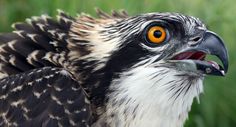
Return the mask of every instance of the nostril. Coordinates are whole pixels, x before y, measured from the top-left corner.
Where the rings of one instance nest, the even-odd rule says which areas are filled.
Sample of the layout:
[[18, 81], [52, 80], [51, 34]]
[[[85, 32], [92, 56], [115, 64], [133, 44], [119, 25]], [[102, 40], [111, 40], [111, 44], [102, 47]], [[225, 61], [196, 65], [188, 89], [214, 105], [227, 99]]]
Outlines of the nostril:
[[197, 42], [202, 38], [199, 36], [198, 36], [193, 38], [190, 40]]
[[191, 38], [190, 37], [188, 44], [192, 46], [196, 45], [197, 44], [201, 41], [202, 37], [200, 36], [196, 36]]

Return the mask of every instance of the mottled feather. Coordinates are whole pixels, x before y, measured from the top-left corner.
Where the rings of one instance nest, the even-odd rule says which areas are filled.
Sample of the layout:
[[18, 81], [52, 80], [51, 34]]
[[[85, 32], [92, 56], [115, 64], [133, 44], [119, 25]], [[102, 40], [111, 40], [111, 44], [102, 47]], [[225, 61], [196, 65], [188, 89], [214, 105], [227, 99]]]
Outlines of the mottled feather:
[[36, 69], [24, 73], [11, 76], [4, 78], [0, 80], [1, 87], [0, 92], [0, 125], [3, 126], [41, 127], [48, 126], [75, 126], [79, 125], [83, 127], [89, 126], [92, 119], [91, 114], [91, 107], [86, 94], [83, 89], [80, 85], [73, 77], [68, 71], [59, 68], [55, 68], [45, 67], [46, 68]]

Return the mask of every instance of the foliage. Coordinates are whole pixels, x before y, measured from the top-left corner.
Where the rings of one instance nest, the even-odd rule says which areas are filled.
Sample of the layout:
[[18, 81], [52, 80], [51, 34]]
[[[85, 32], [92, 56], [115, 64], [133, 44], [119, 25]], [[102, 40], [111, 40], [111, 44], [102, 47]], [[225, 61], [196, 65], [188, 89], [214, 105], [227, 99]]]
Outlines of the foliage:
[[224, 39], [229, 50], [230, 58], [230, 65], [228, 74], [225, 78], [217, 77], [207, 77], [205, 84], [205, 93], [201, 97], [201, 104], [194, 103], [190, 115], [190, 119], [186, 122], [186, 127], [232, 127], [236, 125], [236, 85], [234, 84], [236, 80], [234, 76], [236, 76], [236, 56], [234, 52], [236, 49], [236, 40], [235, 36], [236, 28], [236, 18], [235, 14], [236, 9], [234, 0], [199, 0], [195, 1], [185, 0], [140, 0], [117, 0], [115, 1], [107, 0], [40, 0], [0, 0], [0, 32], [11, 31], [10, 25], [15, 22], [21, 21], [34, 15], [48, 14], [54, 16], [57, 14], [56, 10], [61, 9], [74, 16], [78, 13], [83, 12], [95, 15], [94, 7], [97, 7], [107, 12], [111, 10], [124, 9], [128, 11], [130, 15], [132, 15], [149, 12], [161, 12], [165, 11], [178, 12], [198, 17], [204, 21], [212, 31], [214, 31], [220, 35]]

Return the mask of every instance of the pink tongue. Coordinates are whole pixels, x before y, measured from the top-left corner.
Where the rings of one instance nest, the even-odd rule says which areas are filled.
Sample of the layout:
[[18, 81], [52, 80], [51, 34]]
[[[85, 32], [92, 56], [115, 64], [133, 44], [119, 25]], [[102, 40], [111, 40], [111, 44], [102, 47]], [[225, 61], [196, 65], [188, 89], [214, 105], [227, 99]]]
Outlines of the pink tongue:
[[206, 61], [208, 62], [214, 67], [219, 70], [220, 68], [220, 66], [214, 61]]

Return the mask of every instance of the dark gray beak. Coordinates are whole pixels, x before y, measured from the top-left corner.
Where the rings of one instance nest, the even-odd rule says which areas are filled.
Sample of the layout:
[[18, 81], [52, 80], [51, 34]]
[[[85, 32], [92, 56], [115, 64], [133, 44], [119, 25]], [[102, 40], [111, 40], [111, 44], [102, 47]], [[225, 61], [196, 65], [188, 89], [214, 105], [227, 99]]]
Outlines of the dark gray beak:
[[[176, 54], [170, 59], [175, 65], [176, 66], [182, 70], [189, 71], [196, 71], [200, 72], [204, 74], [211, 75], [223, 76], [227, 73], [228, 69], [228, 53], [226, 48], [222, 40], [219, 36], [214, 33], [210, 31], [206, 31], [200, 42], [194, 45], [191, 45], [187, 48], [180, 52]], [[209, 54], [213, 55], [219, 58], [223, 65], [223, 67], [219, 64], [214, 61], [209, 61], [205, 60], [205, 56]]]
[[203, 60], [199, 60], [195, 61], [198, 70], [201, 70], [204, 74], [214, 75], [223, 76], [227, 73], [228, 69], [228, 53], [226, 48], [222, 40], [219, 36], [214, 33], [210, 31], [206, 31], [202, 41], [197, 45], [187, 50], [196, 51], [200, 51], [204, 53], [214, 55], [218, 57], [221, 61], [223, 63], [223, 67], [219, 65], [216, 68], [216, 65], [208, 61]]

